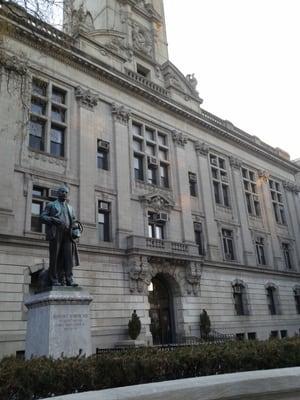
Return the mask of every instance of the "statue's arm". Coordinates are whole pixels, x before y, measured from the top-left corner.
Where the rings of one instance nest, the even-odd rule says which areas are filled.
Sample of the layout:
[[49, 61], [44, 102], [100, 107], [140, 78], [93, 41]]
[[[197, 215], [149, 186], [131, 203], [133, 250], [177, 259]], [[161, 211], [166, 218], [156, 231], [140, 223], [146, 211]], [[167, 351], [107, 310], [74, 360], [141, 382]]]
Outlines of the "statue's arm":
[[56, 217], [52, 217], [51, 214], [51, 207], [52, 207], [51, 203], [49, 203], [45, 206], [47, 207], [42, 212], [40, 218], [40, 219], [43, 224], [50, 225], [54, 224], [57, 225], [61, 223], [60, 219]]

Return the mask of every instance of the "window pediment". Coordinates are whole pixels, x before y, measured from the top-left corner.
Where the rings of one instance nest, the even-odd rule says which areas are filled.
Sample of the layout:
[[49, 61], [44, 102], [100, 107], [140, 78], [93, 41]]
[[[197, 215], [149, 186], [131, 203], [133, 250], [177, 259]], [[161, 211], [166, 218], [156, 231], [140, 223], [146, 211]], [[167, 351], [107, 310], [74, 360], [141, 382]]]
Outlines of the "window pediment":
[[140, 199], [145, 205], [146, 206], [151, 208], [156, 212], [163, 211], [163, 210], [167, 211], [175, 207], [175, 202], [169, 197], [160, 191], [155, 191], [150, 193], [149, 193], [140, 197]]

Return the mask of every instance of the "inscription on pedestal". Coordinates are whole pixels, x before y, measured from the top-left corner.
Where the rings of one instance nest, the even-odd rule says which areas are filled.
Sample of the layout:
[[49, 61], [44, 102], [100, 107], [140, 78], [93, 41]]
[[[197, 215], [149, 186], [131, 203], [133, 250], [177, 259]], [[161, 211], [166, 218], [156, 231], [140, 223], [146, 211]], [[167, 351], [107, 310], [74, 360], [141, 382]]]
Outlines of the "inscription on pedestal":
[[61, 328], [65, 331], [72, 330], [77, 330], [81, 327], [85, 326], [88, 321], [89, 315], [87, 314], [80, 314], [76, 313], [78, 314], [54, 314], [53, 316], [54, 324], [54, 328]]

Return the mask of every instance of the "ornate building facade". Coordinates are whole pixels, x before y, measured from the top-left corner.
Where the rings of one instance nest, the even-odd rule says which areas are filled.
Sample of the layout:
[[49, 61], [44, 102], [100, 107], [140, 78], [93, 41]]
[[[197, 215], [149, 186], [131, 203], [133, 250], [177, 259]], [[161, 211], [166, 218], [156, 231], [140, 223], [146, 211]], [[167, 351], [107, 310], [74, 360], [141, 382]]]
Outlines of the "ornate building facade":
[[205, 110], [198, 92], [194, 74], [185, 76], [169, 61], [162, 0], [76, 0], [65, 6], [64, 33], [10, 5], [0, 7], [1, 44], [0, 51], [1, 88], [0, 95], [0, 168], [0, 355], [24, 351], [27, 312], [23, 305], [24, 299], [34, 290], [38, 273], [48, 264], [48, 249], [39, 215], [62, 182], [69, 186], [72, 203], [85, 229], [79, 243], [81, 265], [74, 270], [75, 280], [94, 296], [91, 311], [93, 349], [111, 347], [127, 337], [127, 323], [134, 309], [142, 320], [141, 338], [148, 344], [181, 342], [200, 335], [199, 318], [202, 308], [207, 310], [214, 330], [247, 339], [294, 335], [300, 329], [300, 239], [299, 166], [282, 150], [273, 148]]

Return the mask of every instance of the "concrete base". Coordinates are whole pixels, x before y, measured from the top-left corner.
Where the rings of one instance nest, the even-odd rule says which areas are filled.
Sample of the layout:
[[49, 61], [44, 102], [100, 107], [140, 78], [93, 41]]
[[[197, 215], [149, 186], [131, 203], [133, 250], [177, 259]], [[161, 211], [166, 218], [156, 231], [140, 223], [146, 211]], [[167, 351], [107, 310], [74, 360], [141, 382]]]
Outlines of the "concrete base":
[[47, 356], [55, 358], [59, 358], [63, 356], [70, 357], [82, 354], [91, 355], [90, 313], [89, 308], [92, 298], [87, 292], [80, 288], [64, 287], [55, 287], [33, 295], [24, 303], [28, 309], [28, 316], [25, 351], [25, 357], [28, 359], [32, 357]]

